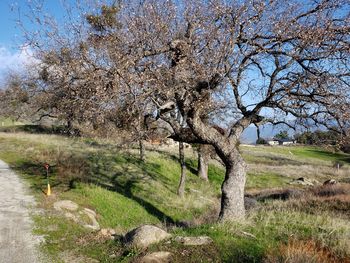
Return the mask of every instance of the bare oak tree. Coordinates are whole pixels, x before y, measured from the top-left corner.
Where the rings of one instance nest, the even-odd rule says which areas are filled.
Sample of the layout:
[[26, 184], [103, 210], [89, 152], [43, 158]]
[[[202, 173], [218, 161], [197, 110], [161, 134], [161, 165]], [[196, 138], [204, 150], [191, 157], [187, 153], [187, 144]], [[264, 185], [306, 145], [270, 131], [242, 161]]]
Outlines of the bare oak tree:
[[[346, 1], [312, 1], [302, 5], [297, 2], [283, 1], [229, 3], [220, 1], [200, 2], [187, 2], [180, 6], [170, 2], [163, 3], [147, 1], [142, 4], [127, 8], [124, 13], [125, 41], [129, 40], [129, 49], [125, 54], [135, 63], [132, 67], [137, 69], [138, 74], [133, 77], [146, 85], [145, 91], [152, 90], [150, 94], [158, 104], [172, 102], [185, 118], [187, 126], [183, 127], [171, 117], [170, 112], [159, 113], [159, 118], [170, 124], [173, 129], [173, 138], [185, 142], [194, 142], [213, 145], [226, 167], [226, 174], [222, 187], [222, 195], [220, 220], [234, 220], [244, 217], [244, 191], [246, 167], [237, 147], [241, 133], [250, 125], [268, 121], [275, 122], [283, 122], [292, 117], [327, 124], [328, 119], [334, 118], [328, 109], [331, 101], [340, 96], [339, 85], [348, 85], [349, 71], [342, 62], [349, 60], [349, 14], [341, 10]], [[233, 124], [225, 128], [225, 133], [218, 131], [214, 113], [208, 117], [208, 113], [219, 107], [225, 108], [234, 118]], [[205, 121], [209, 117], [213, 118], [211, 122]]]
[[[142, 105], [143, 115], [154, 121], [166, 123], [171, 131], [171, 138], [183, 142], [212, 145], [227, 169], [222, 186], [221, 208], [219, 217], [221, 221], [244, 219], [244, 190], [246, 179], [246, 165], [238, 149], [239, 139], [243, 131], [250, 125], [259, 125], [267, 122], [288, 124], [292, 121], [299, 120], [327, 125], [337, 117], [331, 109], [332, 103], [342, 95], [342, 89], [349, 89], [349, 2], [345, 0], [285, 1], [162, 1], [148, 0], [121, 2], [117, 13], [113, 11], [114, 5], [105, 5], [84, 16], [85, 20], [72, 23], [71, 29], [75, 38], [68, 39], [67, 35], [60, 35], [54, 31], [46, 42], [32, 41], [32, 45], [38, 53], [49, 50], [62, 51], [68, 47], [70, 64], [61, 63], [60, 68], [70, 66], [65, 72], [77, 72], [59, 76], [76, 100], [77, 106], [88, 108], [94, 114], [118, 107], [125, 97], [133, 94]], [[134, 103], [122, 104], [126, 110], [134, 107]], [[41, 48], [52, 43], [52, 47]], [[50, 72], [56, 72], [52, 66]], [[176, 117], [182, 115], [181, 121]]]

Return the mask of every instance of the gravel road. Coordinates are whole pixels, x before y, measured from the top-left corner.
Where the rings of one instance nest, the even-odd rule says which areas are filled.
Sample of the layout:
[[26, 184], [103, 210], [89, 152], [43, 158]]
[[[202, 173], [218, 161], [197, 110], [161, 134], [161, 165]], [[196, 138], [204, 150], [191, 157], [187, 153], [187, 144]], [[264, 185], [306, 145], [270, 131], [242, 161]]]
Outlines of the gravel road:
[[38, 238], [32, 235], [32, 222], [29, 213], [29, 208], [35, 204], [33, 197], [26, 193], [26, 189], [20, 178], [11, 170], [9, 168], [7, 164], [0, 160], [0, 263], [38, 263], [38, 253], [36, 250], [36, 244], [38, 244]]

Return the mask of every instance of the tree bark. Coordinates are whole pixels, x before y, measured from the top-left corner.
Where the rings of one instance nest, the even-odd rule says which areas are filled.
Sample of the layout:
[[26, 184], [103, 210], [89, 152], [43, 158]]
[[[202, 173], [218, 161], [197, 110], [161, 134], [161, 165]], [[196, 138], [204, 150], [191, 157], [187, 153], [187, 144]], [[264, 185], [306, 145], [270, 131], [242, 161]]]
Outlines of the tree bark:
[[259, 141], [261, 137], [260, 133], [260, 129], [258, 125], [255, 125], [257, 130], [257, 141]]
[[145, 161], [145, 150], [144, 143], [142, 139], [139, 139], [139, 149], [140, 159], [142, 162]]
[[231, 221], [243, 219], [245, 217], [244, 196], [244, 191], [246, 179], [246, 165], [243, 159], [239, 153], [237, 149], [236, 149], [227, 156], [224, 157], [225, 161], [226, 169], [226, 173], [224, 181], [221, 188], [222, 192], [221, 203], [221, 208], [219, 216], [219, 221]]
[[70, 135], [72, 135], [73, 127], [72, 120], [69, 118], [67, 121], [66, 130], [67, 128], [67, 133]]
[[208, 145], [199, 145], [198, 152], [198, 173], [197, 173], [200, 178], [206, 181], [208, 181], [208, 164], [209, 160]]
[[177, 193], [180, 197], [184, 197], [185, 189], [186, 173], [186, 169], [184, 151], [184, 144], [183, 142], [179, 142], [179, 160], [181, 168], [181, 173], [180, 180], [178, 188]]

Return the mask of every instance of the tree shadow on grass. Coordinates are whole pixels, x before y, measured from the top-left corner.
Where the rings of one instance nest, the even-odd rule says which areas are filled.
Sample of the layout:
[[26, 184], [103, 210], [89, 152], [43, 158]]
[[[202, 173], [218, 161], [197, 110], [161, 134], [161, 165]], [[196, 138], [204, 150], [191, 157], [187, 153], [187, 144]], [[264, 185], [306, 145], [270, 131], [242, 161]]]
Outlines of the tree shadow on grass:
[[[198, 174], [198, 165], [197, 161], [195, 161], [191, 159], [185, 158], [186, 168], [187, 169], [193, 174], [196, 175]], [[159, 150], [155, 149], [151, 150], [160, 154], [166, 156], [172, 160], [176, 162], [179, 162], [179, 158], [178, 155], [164, 151]]]
[[[97, 185], [110, 191], [113, 191], [118, 193], [136, 202], [141, 206], [151, 215], [155, 216], [159, 221], [164, 223], [167, 226], [172, 226], [178, 224], [171, 217], [167, 215], [151, 203], [133, 194], [133, 189], [138, 181], [138, 180], [133, 179], [127, 180], [125, 183], [121, 183], [117, 181], [119, 180], [114, 180], [114, 184], [112, 187], [110, 184], [106, 184], [96, 180], [90, 179], [90, 183]], [[116, 173], [115, 178], [116, 178], [121, 175], [117, 174]]]
[[[152, 180], [161, 184], [166, 191], [175, 194], [176, 189], [174, 180], [163, 175], [163, 171], [161, 165], [153, 162], [142, 162], [135, 156], [131, 154], [123, 154], [117, 151], [97, 151], [99, 152], [85, 153], [83, 160], [81, 156], [69, 155], [69, 160], [60, 160], [56, 167], [50, 167], [50, 182], [53, 188], [59, 186], [59, 190], [68, 191], [74, 187], [76, 182], [80, 182], [91, 183], [102, 187], [108, 190], [116, 192], [136, 202], [143, 207], [149, 214], [154, 216], [167, 225], [179, 225], [171, 217], [163, 212], [154, 204], [148, 200], [139, 196], [137, 190], [139, 187], [139, 183], [147, 183], [147, 180]], [[34, 190], [43, 192], [47, 185], [46, 172], [42, 164], [35, 161], [26, 161], [18, 164], [15, 169], [20, 172], [31, 181], [31, 186]], [[78, 170], [72, 170], [73, 166], [83, 166], [81, 173], [77, 175]], [[152, 195], [152, 189], [149, 189], [149, 194]]]
[[[89, 157], [90, 165], [91, 163], [89, 174], [85, 179], [86, 182], [94, 184], [111, 191], [116, 192], [136, 202], [141, 206], [149, 213], [168, 226], [178, 225], [170, 216], [166, 214], [150, 202], [139, 196], [134, 194], [138, 183], [143, 180], [152, 179], [162, 183], [162, 186], [170, 190], [170, 180], [158, 173], [160, 165], [153, 163], [149, 163], [140, 162], [139, 159], [132, 155], [124, 155], [107, 158], [95, 155]], [[146, 174], [143, 177], [142, 174]]]
[[[30, 185], [30, 189], [34, 189], [32, 190], [39, 192], [43, 192], [45, 195], [44, 189], [46, 189], [48, 183], [47, 178], [46, 171], [41, 163], [39, 164], [35, 162], [27, 161], [23, 161], [17, 165], [10, 167], [13, 169], [18, 172], [22, 174], [23, 177], [31, 182]], [[58, 187], [63, 186], [63, 182], [57, 179], [55, 175], [56, 171], [55, 167], [51, 167], [49, 171], [50, 171], [49, 176], [50, 187], [53, 189]]]

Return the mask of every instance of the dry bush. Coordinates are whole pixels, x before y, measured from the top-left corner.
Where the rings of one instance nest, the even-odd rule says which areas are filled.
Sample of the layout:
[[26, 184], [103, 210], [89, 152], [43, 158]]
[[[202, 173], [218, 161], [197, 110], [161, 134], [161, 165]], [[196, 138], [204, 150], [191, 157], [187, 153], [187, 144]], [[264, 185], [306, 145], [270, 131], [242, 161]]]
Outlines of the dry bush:
[[[63, 181], [71, 183], [74, 183], [74, 181], [83, 181], [87, 179], [86, 177], [88, 173], [89, 165], [84, 157], [82, 155], [81, 157], [70, 154], [63, 154], [63, 157], [62, 155], [58, 156], [57, 161], [57, 176]], [[74, 185], [69, 185], [72, 186]]]
[[36, 150], [33, 148], [29, 148], [26, 150], [26, 154], [31, 162], [28, 167], [22, 167], [27, 170], [31, 168], [34, 174], [43, 174], [44, 172], [43, 164], [47, 162], [50, 166], [50, 175], [54, 174], [58, 180], [66, 184], [70, 184], [75, 181], [84, 181], [88, 175], [89, 169], [89, 164], [87, 158], [85, 154], [81, 154], [75, 153], [70, 150], [64, 149], [64, 150], [59, 147], [55, 148], [40, 150]]
[[333, 254], [331, 250], [327, 248], [322, 246], [316, 242], [312, 240], [303, 241], [301, 240], [291, 239], [287, 244], [283, 244], [275, 251], [270, 251], [267, 255], [264, 262], [267, 263], [315, 263], [346, 263], [350, 262], [350, 259], [338, 258]]
[[311, 189], [311, 193], [315, 196], [325, 197], [341, 195], [349, 195], [350, 193], [350, 185], [348, 184], [337, 184], [333, 185], [324, 185], [315, 187]]
[[251, 191], [245, 196], [253, 198], [259, 201], [274, 200], [281, 200], [298, 199], [302, 198], [304, 195], [304, 191], [300, 189], [289, 188], [283, 189], [278, 188], [275, 188], [271, 189], [267, 189], [256, 191]]

